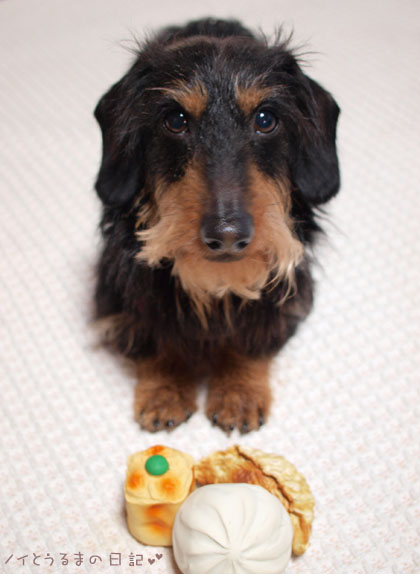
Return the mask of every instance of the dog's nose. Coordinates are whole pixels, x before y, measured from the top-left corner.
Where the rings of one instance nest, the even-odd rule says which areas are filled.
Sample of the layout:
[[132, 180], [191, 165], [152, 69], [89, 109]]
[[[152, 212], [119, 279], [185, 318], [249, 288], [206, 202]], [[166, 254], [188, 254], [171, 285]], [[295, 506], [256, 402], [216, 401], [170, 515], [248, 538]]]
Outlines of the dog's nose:
[[251, 241], [254, 231], [253, 221], [250, 214], [244, 212], [231, 217], [223, 218], [216, 215], [204, 215], [201, 226], [201, 237], [203, 242], [211, 252], [219, 254], [237, 254], [244, 250]]

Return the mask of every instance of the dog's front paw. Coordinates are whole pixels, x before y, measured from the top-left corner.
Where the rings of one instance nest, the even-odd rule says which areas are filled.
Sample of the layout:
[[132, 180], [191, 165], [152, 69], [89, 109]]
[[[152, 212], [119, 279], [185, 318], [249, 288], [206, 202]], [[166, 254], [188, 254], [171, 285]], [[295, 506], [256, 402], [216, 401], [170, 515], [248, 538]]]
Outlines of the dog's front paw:
[[260, 428], [267, 418], [271, 401], [271, 395], [269, 385], [269, 376], [270, 358], [255, 359], [240, 355], [232, 351], [226, 350], [214, 367], [213, 375], [210, 380], [209, 392], [207, 398], [206, 413], [211, 422], [229, 433], [236, 428], [243, 434]]
[[236, 428], [242, 433], [246, 433], [260, 428], [265, 421], [268, 414], [270, 402], [270, 397], [269, 393], [261, 395], [251, 388], [245, 388], [241, 386], [236, 387], [232, 385], [227, 389], [220, 389], [214, 390], [210, 389], [207, 400], [206, 413], [208, 417], [214, 425], [221, 427], [224, 431], [229, 433]]
[[190, 418], [196, 409], [196, 391], [193, 377], [183, 363], [155, 357], [143, 360], [138, 364], [138, 373], [139, 381], [136, 388], [135, 397], [135, 416], [143, 429], [153, 432], [161, 430], [171, 430]]
[[189, 393], [182, 393], [175, 389], [171, 388], [159, 388], [154, 391], [147, 391], [143, 389], [140, 382], [136, 394], [136, 417], [143, 429], [153, 432], [161, 430], [172, 430], [180, 424], [188, 420], [196, 409], [195, 398]]

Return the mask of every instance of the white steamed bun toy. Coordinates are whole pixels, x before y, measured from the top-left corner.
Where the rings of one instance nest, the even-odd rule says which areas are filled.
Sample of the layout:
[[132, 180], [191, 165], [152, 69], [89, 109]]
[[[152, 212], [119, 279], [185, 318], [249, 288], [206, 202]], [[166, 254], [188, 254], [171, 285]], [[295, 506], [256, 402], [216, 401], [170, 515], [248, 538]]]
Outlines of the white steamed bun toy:
[[175, 559], [183, 574], [283, 574], [291, 556], [293, 530], [289, 514], [278, 499], [261, 486], [243, 483], [231, 484], [227, 483], [206, 485], [193, 492], [183, 503], [177, 512], [172, 533], [172, 540]]

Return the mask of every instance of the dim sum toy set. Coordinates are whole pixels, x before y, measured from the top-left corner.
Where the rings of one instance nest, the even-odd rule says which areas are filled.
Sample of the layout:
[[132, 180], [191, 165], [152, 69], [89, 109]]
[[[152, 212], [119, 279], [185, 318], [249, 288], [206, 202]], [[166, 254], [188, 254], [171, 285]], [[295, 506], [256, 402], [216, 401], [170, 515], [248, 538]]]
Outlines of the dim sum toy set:
[[172, 546], [177, 564], [183, 574], [281, 574], [285, 571], [292, 552], [296, 555], [304, 553], [309, 543], [313, 518], [314, 498], [304, 477], [284, 457], [237, 445], [215, 453], [197, 463], [190, 455], [171, 448], [158, 445], [129, 456], [124, 488], [128, 528], [132, 535], [143, 544], [159, 546]]

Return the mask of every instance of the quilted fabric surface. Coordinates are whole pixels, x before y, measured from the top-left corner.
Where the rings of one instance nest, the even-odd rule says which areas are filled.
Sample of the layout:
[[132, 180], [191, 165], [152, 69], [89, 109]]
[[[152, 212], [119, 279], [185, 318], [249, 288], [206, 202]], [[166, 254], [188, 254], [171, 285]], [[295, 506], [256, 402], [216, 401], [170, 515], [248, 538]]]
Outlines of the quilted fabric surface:
[[[288, 574], [418, 574], [420, 570], [420, 95], [420, 3], [410, 0], [267, 0], [245, 3], [235, 0], [196, 2], [189, 0], [151, 2], [128, 0], [1, 0], [0, 5], [0, 435], [0, 571], [5, 573], [92, 572], [171, 574], [177, 572], [171, 550], [141, 546], [127, 533], [122, 492], [127, 455], [160, 442], [187, 452], [197, 459], [238, 442], [284, 455], [306, 476], [317, 501], [311, 546], [303, 556], [289, 562]], [[307, 72], [332, 91], [342, 109], [338, 137], [343, 179], [342, 191], [329, 206], [325, 226], [329, 237], [318, 248], [317, 295], [314, 312], [277, 359], [272, 374], [274, 404], [270, 420], [258, 433], [227, 436], [210, 424], [201, 411], [171, 434], [142, 432], [131, 416], [135, 375], [125, 364], [96, 346], [90, 323], [94, 267], [99, 245], [98, 220], [101, 206], [92, 189], [100, 155], [100, 133], [91, 113], [99, 97], [128, 67], [133, 33], [142, 38], [151, 29], [205, 15], [232, 16], [271, 35], [278, 24], [295, 29], [295, 45], [305, 45]]]

